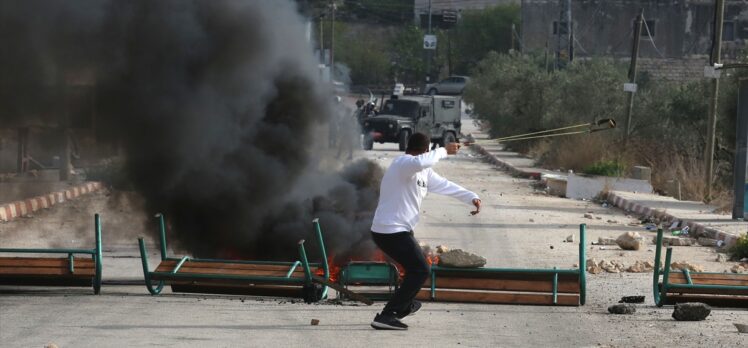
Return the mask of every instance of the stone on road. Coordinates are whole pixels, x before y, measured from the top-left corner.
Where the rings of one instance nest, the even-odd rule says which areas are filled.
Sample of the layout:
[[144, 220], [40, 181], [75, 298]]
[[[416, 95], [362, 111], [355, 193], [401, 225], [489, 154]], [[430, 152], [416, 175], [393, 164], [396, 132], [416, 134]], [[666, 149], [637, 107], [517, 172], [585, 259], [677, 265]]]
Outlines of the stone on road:
[[704, 320], [708, 317], [711, 312], [711, 307], [703, 303], [679, 303], [681, 304], [676, 304], [672, 316], [673, 318], [679, 321], [699, 321]]
[[608, 312], [612, 314], [633, 314], [636, 312], [636, 308], [633, 304], [627, 303], [620, 303], [622, 304], [617, 304], [609, 306], [608, 308]]
[[476, 268], [483, 267], [487, 261], [484, 257], [471, 253], [465, 251], [461, 249], [453, 249], [439, 255], [439, 266], [462, 268]]

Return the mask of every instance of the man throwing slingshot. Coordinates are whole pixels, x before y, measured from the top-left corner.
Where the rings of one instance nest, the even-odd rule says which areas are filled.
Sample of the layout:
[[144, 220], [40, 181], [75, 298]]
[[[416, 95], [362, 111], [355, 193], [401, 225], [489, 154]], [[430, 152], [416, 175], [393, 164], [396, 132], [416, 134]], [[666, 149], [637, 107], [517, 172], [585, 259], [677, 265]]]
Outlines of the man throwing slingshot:
[[371, 228], [373, 240], [382, 251], [404, 268], [405, 276], [403, 281], [381, 313], [377, 314], [371, 324], [374, 329], [395, 330], [405, 330], [409, 327], [399, 320], [418, 311], [422, 304], [414, 299], [429, 275], [429, 266], [418, 243], [414, 237], [413, 230], [418, 221], [421, 203], [428, 192], [451, 196], [465, 203], [474, 205], [476, 209], [470, 213], [474, 215], [480, 212], [481, 201], [476, 194], [442, 177], [431, 169], [440, 159], [456, 154], [460, 147], [459, 143], [450, 143], [443, 147], [429, 152], [430, 139], [426, 134], [416, 133], [411, 136], [408, 142], [405, 155], [395, 158], [385, 173], [381, 183], [379, 200]]

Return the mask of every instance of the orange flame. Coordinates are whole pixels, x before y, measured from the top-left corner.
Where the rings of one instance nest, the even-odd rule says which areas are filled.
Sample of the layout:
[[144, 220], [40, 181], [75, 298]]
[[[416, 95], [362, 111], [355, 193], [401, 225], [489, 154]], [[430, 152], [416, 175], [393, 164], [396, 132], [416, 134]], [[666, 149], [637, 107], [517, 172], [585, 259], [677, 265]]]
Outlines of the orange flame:
[[427, 254], [429, 255], [425, 255], [427, 263], [431, 266], [432, 265], [438, 265], [439, 261], [439, 256], [434, 254]]

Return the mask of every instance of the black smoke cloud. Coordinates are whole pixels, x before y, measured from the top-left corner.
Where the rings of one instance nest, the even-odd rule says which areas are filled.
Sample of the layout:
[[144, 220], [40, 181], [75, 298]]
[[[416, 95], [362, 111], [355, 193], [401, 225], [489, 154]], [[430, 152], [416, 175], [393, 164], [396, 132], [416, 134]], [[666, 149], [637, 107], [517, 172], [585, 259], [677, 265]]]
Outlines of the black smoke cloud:
[[[321, 159], [314, 146], [333, 110], [331, 93], [318, 83], [315, 62], [304, 34], [304, 25], [292, 1], [191, 1], [187, 0], [97, 1], [0, 1], [0, 39], [14, 48], [1, 52], [0, 116], [10, 121], [55, 111], [64, 93], [54, 94], [71, 74], [92, 71], [96, 81], [97, 126], [104, 138], [118, 143], [126, 152], [126, 173], [136, 189], [146, 197], [149, 212], [165, 212], [173, 234], [184, 248], [200, 256], [233, 256], [267, 258], [285, 258], [296, 254], [296, 240], [311, 236], [311, 219], [319, 216], [330, 250], [342, 253], [366, 239], [376, 201], [381, 169], [366, 160], [355, 163], [337, 173], [316, 165]], [[36, 105], [39, 99], [47, 101], [43, 108]]]

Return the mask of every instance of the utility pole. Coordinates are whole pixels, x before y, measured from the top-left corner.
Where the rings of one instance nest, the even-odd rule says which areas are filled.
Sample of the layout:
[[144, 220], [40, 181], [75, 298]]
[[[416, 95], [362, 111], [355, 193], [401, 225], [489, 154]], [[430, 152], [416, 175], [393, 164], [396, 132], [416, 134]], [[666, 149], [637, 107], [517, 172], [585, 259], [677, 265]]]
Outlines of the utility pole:
[[511, 51], [513, 52], [515, 48], [515, 25], [516, 24], [512, 23], [510, 32], [511, 40]]
[[[431, 68], [432, 50], [427, 50], [427, 60], [426, 79], [426, 83], [430, 83]], [[429, 0], [428, 7], [428, 34], [431, 35], [432, 33], [432, 0]]]
[[567, 25], [567, 32], [565, 37], [567, 41], [567, 63], [571, 63], [573, 59], [573, 29], [572, 13], [571, 0], [565, 0], [565, 17]]
[[[713, 179], [715, 138], [718, 107], [719, 83], [719, 77], [714, 77], [712, 81], [712, 94], [710, 104], [709, 115], [707, 125], [707, 141], [705, 153], [706, 187], [706, 193], [704, 199], [707, 203], [711, 200]], [[721, 62], [721, 51], [724, 16], [724, 0], [715, 0], [715, 14], [713, 44], [713, 50], [710, 55], [712, 58], [710, 62], [713, 68]]]
[[555, 68], [560, 69], [563, 65], [563, 52], [566, 50], [568, 62], [571, 62], [571, 51], [569, 48], [573, 45], [571, 33], [572, 29], [572, 17], [571, 0], [559, 0], [560, 15], [556, 27], [557, 38], [556, 61]]
[[626, 118], [623, 150], [627, 147], [631, 130], [631, 124], [634, 102], [634, 98], [636, 90], [637, 65], [640, 43], [640, 38], [643, 22], [643, 8], [641, 8], [638, 16], [637, 16], [635, 25], [632, 46], [632, 52], [629, 71], [629, 86], [631, 86], [629, 90], [629, 101]]
[[733, 209], [732, 218], [736, 220], [745, 218], [746, 212], [745, 206], [746, 200], [746, 170], [748, 151], [748, 79], [740, 79], [739, 84], [736, 130], [736, 147], [733, 172], [734, 182]]
[[319, 18], [319, 28], [320, 32], [319, 36], [320, 54], [320, 58], [319, 62], [324, 65], [325, 64], [324, 45], [324, 33], [323, 28], [324, 20], [323, 22], [324, 16], [324, 12]]
[[330, 57], [330, 74], [331, 80], [334, 80], [334, 42], [335, 18], [336, 6], [334, 1], [332, 1], [332, 13], [331, 34]]

